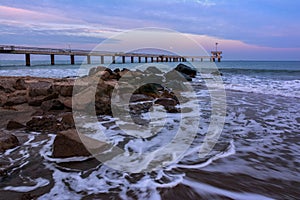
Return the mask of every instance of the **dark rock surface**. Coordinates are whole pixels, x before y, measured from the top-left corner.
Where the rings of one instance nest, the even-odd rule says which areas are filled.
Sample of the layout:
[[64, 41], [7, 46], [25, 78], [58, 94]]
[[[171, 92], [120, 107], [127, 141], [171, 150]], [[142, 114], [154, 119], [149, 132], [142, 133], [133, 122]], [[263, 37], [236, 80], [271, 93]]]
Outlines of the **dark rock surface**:
[[19, 144], [19, 142], [16, 136], [10, 133], [6, 132], [0, 131], [0, 152], [2, 152], [8, 149], [10, 149], [18, 146]]

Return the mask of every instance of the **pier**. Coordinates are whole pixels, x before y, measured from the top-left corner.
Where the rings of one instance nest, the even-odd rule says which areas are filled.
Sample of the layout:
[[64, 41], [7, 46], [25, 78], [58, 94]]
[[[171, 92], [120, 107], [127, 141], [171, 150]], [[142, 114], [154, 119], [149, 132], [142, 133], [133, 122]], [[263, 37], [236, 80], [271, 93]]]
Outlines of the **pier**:
[[168, 62], [194, 62], [198, 61], [202, 62], [207, 60], [213, 62], [217, 61], [220, 62], [222, 57], [222, 51], [211, 51], [211, 56], [189, 56], [167, 55], [156, 54], [138, 53], [130, 53], [116, 52], [94, 51], [87, 50], [69, 49], [45, 48], [34, 47], [14, 46], [4, 45], [0, 45], [0, 54], [25, 54], [25, 65], [30, 67], [31, 63], [31, 55], [49, 55], [51, 65], [55, 65], [55, 55], [65, 55], [70, 57], [70, 64], [73, 65], [75, 64], [75, 56], [85, 56], [87, 64], [91, 64], [91, 57], [94, 56], [99, 57], [101, 64], [104, 64], [105, 57], [111, 57], [111, 63], [116, 63], [117, 59], [121, 63], [126, 63], [126, 58], [131, 58], [129, 63], [133, 63], [137, 62], [139, 63]]

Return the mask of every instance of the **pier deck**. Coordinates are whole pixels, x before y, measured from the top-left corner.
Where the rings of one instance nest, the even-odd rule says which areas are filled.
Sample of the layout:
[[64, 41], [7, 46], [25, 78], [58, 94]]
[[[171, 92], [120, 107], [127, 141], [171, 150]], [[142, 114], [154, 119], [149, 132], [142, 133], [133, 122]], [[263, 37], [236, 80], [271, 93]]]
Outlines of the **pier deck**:
[[138, 60], [138, 63], [142, 63], [142, 57], [145, 63], [150, 62], [183, 62], [192, 61], [190, 62], [208, 60], [212, 62], [217, 59], [220, 63], [222, 56], [221, 57], [222, 51], [216, 51], [218, 52], [212, 51], [212, 56], [189, 56], [167, 55], [156, 54], [138, 53], [130, 53], [116, 52], [96, 51], [73, 49], [44, 48], [34, 47], [14, 46], [6, 45], [0, 45], [0, 54], [25, 54], [25, 63], [27, 67], [31, 65], [30, 59], [31, 55], [50, 55], [51, 65], [55, 65], [55, 55], [65, 55], [70, 56], [70, 64], [75, 64], [75, 56], [87, 56], [87, 64], [91, 64], [91, 56], [95, 56], [100, 57], [100, 63], [104, 65], [104, 57], [111, 57], [111, 63], [116, 63], [117, 58], [121, 59], [121, 63], [126, 63], [126, 57], [129, 58], [131, 63], [134, 63], [137, 56]]

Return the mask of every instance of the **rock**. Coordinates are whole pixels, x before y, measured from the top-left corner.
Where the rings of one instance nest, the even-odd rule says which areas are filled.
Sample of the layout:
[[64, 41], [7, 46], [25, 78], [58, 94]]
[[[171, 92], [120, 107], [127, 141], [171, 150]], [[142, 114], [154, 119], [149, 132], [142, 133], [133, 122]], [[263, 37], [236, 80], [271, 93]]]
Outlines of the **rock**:
[[220, 72], [218, 71], [214, 71], [210, 73], [213, 75], [218, 76], [222, 76], [224, 75]]
[[68, 113], [63, 113], [62, 116], [61, 124], [62, 124], [64, 129], [74, 128], [75, 127], [75, 123], [74, 121], [72, 112], [66, 112]]
[[64, 97], [71, 97], [73, 93], [73, 83], [71, 82], [59, 82], [55, 83], [53, 87], [54, 87], [54, 91], [55, 91], [60, 95]]
[[99, 66], [97, 67], [91, 68], [89, 72], [89, 76], [92, 76], [98, 73], [98, 72], [102, 72], [105, 71], [109, 73], [109, 75], [113, 74], [113, 71], [110, 69], [103, 66]]
[[163, 77], [161, 76], [159, 76], [155, 74], [150, 74], [142, 79], [146, 80], [148, 82], [160, 84], [158, 83], [162, 83], [163, 79]]
[[122, 70], [118, 72], [118, 74], [122, 79], [122, 75], [123, 77], [126, 73], [130, 72], [130, 70], [126, 68], [123, 68]]
[[17, 90], [26, 90], [27, 89], [26, 84], [24, 80], [25, 79], [17, 79], [15, 83], [14, 88]]
[[95, 74], [93, 75], [96, 76], [102, 79], [103, 80], [109, 80], [111, 75], [110, 74], [108, 71], [100, 71]]
[[0, 106], [2, 106], [6, 103], [8, 98], [6, 93], [2, 91], [0, 91]]
[[36, 116], [31, 119], [31, 120], [26, 123], [26, 126], [27, 130], [32, 131], [53, 132], [58, 132], [56, 131], [60, 129], [59, 128], [60, 124], [58, 122], [56, 118], [56, 116]]
[[86, 145], [92, 152], [99, 153], [100, 153], [104, 151], [108, 146], [106, 143], [90, 138], [81, 134], [80, 138], [76, 129], [68, 129], [70, 130], [59, 132], [57, 135], [54, 141], [53, 146], [52, 156], [56, 158], [62, 158], [78, 156], [89, 156], [92, 154], [87, 150]]
[[12, 130], [19, 129], [27, 127], [26, 126], [16, 121], [12, 120], [10, 120], [7, 125], [7, 130]]
[[8, 78], [4, 79], [4, 78], [2, 79], [1, 77], [0, 82], [0, 91], [4, 91], [6, 93], [11, 93], [15, 91], [14, 84], [15, 86], [15, 79]]
[[153, 97], [142, 94], [134, 94], [130, 97], [130, 101], [128, 102], [135, 102], [148, 101], [152, 101], [154, 98]]
[[73, 103], [72, 105], [74, 110], [83, 110], [88, 109], [89, 111], [89, 108], [94, 109], [93, 107], [95, 95], [96, 88], [94, 86], [90, 86], [74, 96], [72, 99]]
[[111, 100], [110, 96], [106, 95], [100, 95], [102, 96], [97, 95], [95, 100], [95, 104], [96, 114], [99, 115], [110, 115], [112, 113], [111, 108]]
[[187, 89], [187, 88], [184, 84], [183, 82], [175, 80], [172, 80], [168, 81], [165, 83], [166, 87], [173, 90], [174, 91], [186, 91]]
[[32, 97], [42, 96], [46, 96], [52, 93], [53, 91], [52, 87], [52, 83], [44, 81], [40, 81], [36, 82], [33, 82], [29, 84], [29, 96]]
[[148, 67], [145, 71], [147, 73], [158, 74], [162, 74], [162, 71], [158, 69], [158, 68], [154, 66], [152, 66]]
[[45, 111], [56, 110], [63, 110], [64, 108], [64, 104], [62, 103], [57, 99], [53, 99], [53, 100], [44, 101], [41, 105], [41, 109]]
[[172, 70], [170, 71], [165, 74], [165, 78], [167, 79], [167, 82], [174, 80], [179, 81], [185, 82], [188, 81], [192, 81], [192, 79], [189, 75], [182, 73], [179, 72], [175, 70]]
[[158, 99], [153, 103], [161, 105], [165, 107], [166, 106], [173, 106], [177, 105], [177, 103], [174, 99], [168, 98], [160, 98]]
[[45, 101], [46, 101], [58, 98], [59, 94], [58, 96], [58, 93], [53, 93], [45, 97], [44, 96], [40, 96], [36, 97], [28, 98], [28, 105], [33, 106], [39, 106]]
[[16, 136], [10, 133], [2, 132], [1, 130], [0, 135], [0, 152], [4, 152], [5, 150], [13, 148], [18, 146], [19, 144], [19, 142]]
[[154, 83], [151, 83], [143, 85], [137, 89], [134, 93], [137, 94], [144, 94], [148, 96], [154, 97], [154, 98], [158, 97], [159, 93], [159, 91], [161, 91], [165, 89], [159, 84]]
[[60, 98], [60, 100], [66, 108], [71, 109], [72, 109], [72, 99], [70, 98]]
[[187, 75], [193, 78], [196, 76], [197, 72], [197, 70], [181, 63], [182, 64], [178, 64], [176, 68], [174, 69], [179, 72]]
[[22, 104], [27, 102], [27, 98], [24, 96], [19, 96], [15, 97], [12, 97], [8, 99], [4, 105], [5, 106], [12, 106]]
[[180, 113], [181, 112], [180, 109], [174, 106], [164, 106], [164, 107], [168, 113]]

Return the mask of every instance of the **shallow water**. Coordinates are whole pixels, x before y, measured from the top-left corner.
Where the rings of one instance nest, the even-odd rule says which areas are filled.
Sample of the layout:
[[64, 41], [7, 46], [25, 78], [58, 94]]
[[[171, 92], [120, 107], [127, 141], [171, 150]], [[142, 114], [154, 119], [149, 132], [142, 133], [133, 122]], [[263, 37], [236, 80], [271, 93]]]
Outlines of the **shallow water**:
[[[24, 197], [34, 197], [40, 199], [107, 199], [111, 198], [120, 199], [248, 199], [297, 199], [300, 195], [300, 114], [300, 103], [299, 92], [295, 88], [299, 87], [299, 77], [295, 76], [286, 80], [288, 72], [281, 72], [282, 77], [274, 76], [260, 72], [240, 70], [226, 70], [224, 66], [223, 73], [226, 86], [227, 114], [223, 130], [218, 142], [210, 154], [203, 158], [199, 157], [198, 152], [209, 124], [211, 111], [209, 92], [203, 86], [204, 82], [199, 76], [193, 83], [198, 99], [201, 119], [197, 134], [190, 147], [179, 160], [175, 160], [170, 164], [154, 171], [139, 173], [120, 172], [109, 167], [92, 158], [85, 158], [57, 159], [51, 158], [51, 145], [56, 135], [50, 134], [15, 132], [17, 136], [23, 140], [23, 145], [14, 149], [6, 151], [0, 158], [0, 166], [8, 169], [4, 175], [0, 177], [0, 199], [14, 199]], [[100, 121], [96, 124], [86, 124], [86, 128], [101, 127], [114, 144], [124, 148], [126, 153], [135, 152], [153, 151], [171, 140], [178, 125], [178, 114], [171, 114], [165, 124], [165, 128], [160, 132], [150, 139], [143, 139], [124, 134], [113, 125], [116, 119], [106, 116], [99, 116]], [[273, 90], [269, 88], [264, 88], [265, 82], [271, 85], [272, 81], [294, 81], [296, 85], [284, 86], [292, 91], [281, 91], [280, 84]], [[250, 88], [256, 88], [255, 84], [261, 87], [256, 90]], [[277, 94], [272, 92], [276, 90], [280, 90]], [[240, 72], [244, 77], [240, 78]]]

